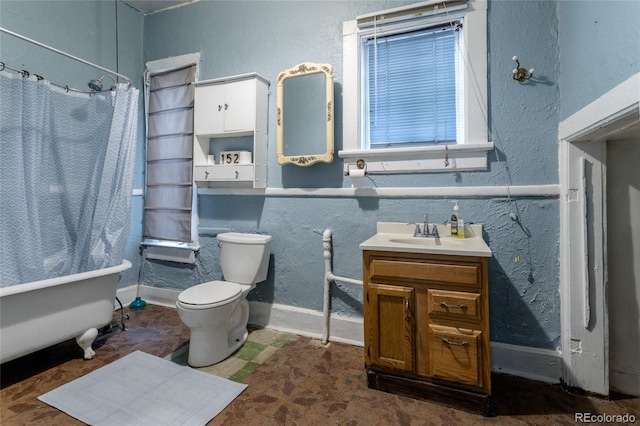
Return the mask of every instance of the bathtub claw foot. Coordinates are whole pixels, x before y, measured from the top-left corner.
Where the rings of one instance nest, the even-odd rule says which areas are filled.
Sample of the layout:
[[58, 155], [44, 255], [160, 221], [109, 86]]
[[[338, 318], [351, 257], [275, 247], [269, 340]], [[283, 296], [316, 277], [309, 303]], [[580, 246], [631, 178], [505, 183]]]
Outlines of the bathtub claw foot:
[[95, 356], [95, 352], [92, 348], [92, 345], [98, 334], [98, 330], [95, 328], [91, 328], [86, 331], [82, 334], [76, 337], [76, 341], [79, 346], [83, 349], [84, 353], [84, 359], [87, 360], [91, 359]]

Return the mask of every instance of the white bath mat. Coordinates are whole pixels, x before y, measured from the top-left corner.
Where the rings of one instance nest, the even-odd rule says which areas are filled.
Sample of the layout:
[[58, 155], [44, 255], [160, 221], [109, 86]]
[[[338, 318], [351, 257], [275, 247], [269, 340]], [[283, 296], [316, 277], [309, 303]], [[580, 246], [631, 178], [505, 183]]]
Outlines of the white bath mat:
[[137, 426], [184, 425], [204, 425], [218, 414], [248, 386], [167, 361], [140, 351], [136, 351], [114, 362], [40, 396], [38, 399], [58, 409], [83, 422], [93, 425], [133, 425]]

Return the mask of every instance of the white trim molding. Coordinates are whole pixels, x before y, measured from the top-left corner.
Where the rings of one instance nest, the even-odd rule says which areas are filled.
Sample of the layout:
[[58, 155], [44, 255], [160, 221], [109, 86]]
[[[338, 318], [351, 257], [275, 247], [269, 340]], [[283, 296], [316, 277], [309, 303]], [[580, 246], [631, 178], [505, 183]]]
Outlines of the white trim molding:
[[609, 395], [609, 331], [607, 297], [606, 170], [606, 140], [610, 137], [640, 124], [640, 73], [634, 75], [560, 123], [558, 134], [559, 139], [560, 215], [560, 277], [562, 352], [564, 368], [563, 380], [567, 385], [604, 395]]
[[236, 188], [198, 188], [198, 195], [238, 195], [276, 197], [291, 197], [344, 198], [359, 198], [363, 197], [376, 198], [485, 198], [508, 197], [532, 197], [555, 198], [560, 195], [560, 186], [555, 184], [543, 185], [490, 186], [431, 187], [363, 187], [341, 188], [274, 188], [258, 189]]
[[491, 342], [491, 355], [492, 371], [495, 372], [513, 375], [547, 383], [560, 383], [563, 375], [562, 354], [558, 351], [514, 345], [496, 342]]
[[558, 136], [561, 141], [573, 143], [594, 140], [602, 140], [612, 134], [617, 133], [635, 125], [640, 121], [640, 73], [637, 73], [602, 96], [564, 120], [560, 122]]
[[[309, 309], [302, 308], [279, 304], [273, 304], [258, 302], [250, 302], [250, 312], [249, 323], [259, 326], [315, 339], [322, 339], [324, 321], [322, 312]], [[349, 317], [333, 313], [330, 316], [330, 326], [331, 334], [328, 341], [338, 342], [363, 347], [364, 343], [364, 330], [362, 318]]]
[[350, 166], [358, 160], [365, 160], [367, 173], [374, 174], [413, 173], [482, 170], [488, 169], [487, 153], [495, 148], [493, 142], [476, 144], [465, 144], [443, 145], [408, 148], [391, 148], [375, 150], [340, 150], [337, 155], [344, 160], [343, 164], [344, 174], [348, 173]]
[[165, 58], [157, 60], [149, 61], [146, 64], [147, 70], [151, 70], [155, 73], [159, 73], [172, 70], [177, 68], [182, 67], [188, 64], [200, 64], [201, 56], [200, 52], [195, 52], [193, 53], [185, 54], [173, 57]]
[[[557, 351], [519, 346], [491, 341], [492, 372], [508, 374], [548, 383], [559, 383], [562, 373], [562, 355]], [[249, 301], [250, 309], [249, 324], [319, 340], [323, 339], [323, 312], [292, 306]], [[329, 341], [364, 347], [364, 334], [363, 319], [333, 313], [330, 317], [330, 330]], [[148, 303], [174, 308], [179, 294], [180, 290], [163, 289], [140, 285], [140, 296]], [[131, 303], [136, 297], [136, 285], [118, 290], [118, 296], [124, 305]]]
[[[343, 111], [356, 111], [343, 120], [343, 149], [337, 153], [342, 159], [363, 159], [368, 163], [367, 172], [390, 174], [400, 173], [462, 171], [469, 170], [487, 170], [488, 152], [494, 149], [493, 143], [486, 140], [489, 136], [487, 106], [487, 0], [451, 1], [430, 0], [425, 2], [360, 16], [353, 20], [343, 22]], [[458, 143], [453, 145], [409, 148], [387, 148], [375, 150], [363, 150], [362, 136], [364, 132], [362, 122], [364, 115], [362, 109], [363, 97], [361, 85], [361, 40], [375, 33], [371, 21], [374, 16], [388, 18], [389, 24], [376, 20], [378, 31], [404, 31], [446, 22], [464, 17], [460, 39], [462, 88], [460, 99], [460, 122], [458, 130]], [[445, 166], [445, 150], [449, 151], [449, 164]], [[388, 25], [384, 30], [380, 29], [380, 25]], [[345, 173], [348, 166], [345, 160]], [[422, 11], [431, 11], [426, 14]]]

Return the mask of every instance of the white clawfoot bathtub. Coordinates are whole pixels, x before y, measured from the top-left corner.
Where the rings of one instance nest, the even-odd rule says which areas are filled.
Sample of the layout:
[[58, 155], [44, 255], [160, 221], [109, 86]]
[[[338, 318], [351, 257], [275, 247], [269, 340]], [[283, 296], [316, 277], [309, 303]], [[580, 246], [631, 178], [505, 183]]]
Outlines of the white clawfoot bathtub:
[[125, 260], [117, 266], [50, 279], [0, 288], [0, 364], [75, 337], [77, 342], [84, 351], [84, 359], [91, 359], [95, 354], [91, 346], [98, 334], [97, 329], [111, 323], [120, 272], [131, 268], [131, 262]]

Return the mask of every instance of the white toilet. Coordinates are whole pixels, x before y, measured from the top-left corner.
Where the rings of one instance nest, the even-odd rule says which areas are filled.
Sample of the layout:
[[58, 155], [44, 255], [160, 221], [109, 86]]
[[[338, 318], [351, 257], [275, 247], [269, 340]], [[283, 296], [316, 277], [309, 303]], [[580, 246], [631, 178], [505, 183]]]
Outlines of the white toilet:
[[233, 233], [222, 233], [217, 236], [220, 242], [220, 263], [225, 281], [210, 281], [189, 288], [181, 292], [176, 303], [177, 311], [183, 323], [189, 327], [191, 335], [189, 348], [188, 363], [194, 367], [201, 367], [217, 363], [225, 359], [243, 345], [247, 338], [247, 326], [249, 315], [249, 306], [246, 297], [256, 284], [266, 280], [270, 254], [270, 242], [272, 237], [268, 235]]

